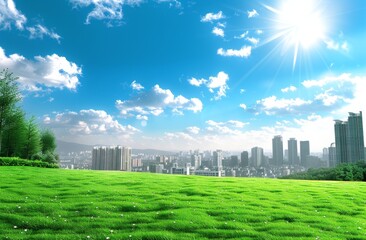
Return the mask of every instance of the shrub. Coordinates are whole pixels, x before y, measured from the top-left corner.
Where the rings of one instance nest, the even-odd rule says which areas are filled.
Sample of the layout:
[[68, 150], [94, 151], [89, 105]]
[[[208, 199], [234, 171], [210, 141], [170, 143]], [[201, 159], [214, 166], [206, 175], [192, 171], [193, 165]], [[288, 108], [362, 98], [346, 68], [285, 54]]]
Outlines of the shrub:
[[59, 166], [57, 164], [45, 162], [38, 160], [32, 160], [22, 159], [15, 157], [0, 157], [0, 166], [29, 166], [33, 167], [52, 168], [59, 168]]

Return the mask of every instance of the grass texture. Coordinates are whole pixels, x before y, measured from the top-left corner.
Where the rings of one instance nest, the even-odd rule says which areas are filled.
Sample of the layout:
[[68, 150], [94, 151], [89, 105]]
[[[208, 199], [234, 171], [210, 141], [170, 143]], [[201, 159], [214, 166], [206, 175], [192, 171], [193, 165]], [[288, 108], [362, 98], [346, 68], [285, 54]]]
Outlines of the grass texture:
[[344, 182], [289, 180], [246, 178], [225, 178], [190, 176], [167, 175], [105, 171], [86, 171], [24, 167], [0, 167], [0, 239], [149, 239], [153, 240], [166, 239], [344, 239], [366, 239], [366, 184], [362, 182]]

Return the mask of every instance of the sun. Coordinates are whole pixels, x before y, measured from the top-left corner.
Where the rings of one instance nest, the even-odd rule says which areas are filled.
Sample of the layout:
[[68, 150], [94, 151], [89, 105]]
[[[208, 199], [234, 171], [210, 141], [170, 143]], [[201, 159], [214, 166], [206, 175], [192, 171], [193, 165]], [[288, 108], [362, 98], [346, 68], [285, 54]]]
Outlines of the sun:
[[275, 33], [272, 40], [280, 39], [283, 44], [285, 49], [293, 48], [294, 53], [293, 62], [293, 68], [295, 68], [296, 62], [300, 48], [305, 51], [307, 51], [313, 47], [318, 43], [323, 41], [325, 38], [326, 27], [322, 15], [319, 4], [322, 1], [310, 0], [288, 0], [282, 2], [278, 9], [270, 6], [264, 5], [267, 9], [274, 13], [274, 17], [272, 21], [274, 25], [273, 28]]

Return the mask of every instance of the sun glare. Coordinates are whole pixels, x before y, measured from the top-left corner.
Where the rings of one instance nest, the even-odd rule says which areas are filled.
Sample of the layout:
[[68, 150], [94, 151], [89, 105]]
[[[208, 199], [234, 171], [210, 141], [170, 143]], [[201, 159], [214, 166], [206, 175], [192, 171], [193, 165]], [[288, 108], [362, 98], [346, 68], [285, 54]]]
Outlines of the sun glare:
[[274, 29], [276, 37], [271, 40], [280, 39], [284, 45], [284, 49], [293, 48], [294, 53], [293, 62], [293, 68], [295, 67], [298, 54], [300, 48], [302, 48], [305, 52], [325, 38], [325, 26], [319, 6], [319, 1], [311, 0], [286, 0], [280, 5], [278, 9], [268, 6], [264, 6], [275, 14], [274, 20]]

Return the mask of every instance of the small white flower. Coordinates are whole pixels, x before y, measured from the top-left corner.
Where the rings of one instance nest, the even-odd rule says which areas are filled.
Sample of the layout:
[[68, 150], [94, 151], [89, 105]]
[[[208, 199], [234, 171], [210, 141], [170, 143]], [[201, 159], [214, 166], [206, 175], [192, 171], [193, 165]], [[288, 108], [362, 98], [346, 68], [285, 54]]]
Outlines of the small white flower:
[[12, 227], [15, 229], [17, 229], [17, 226]]

